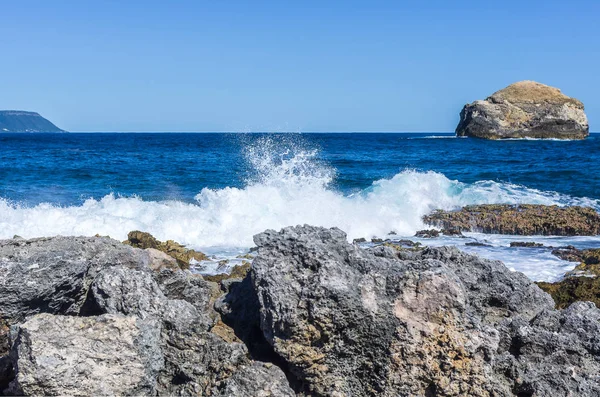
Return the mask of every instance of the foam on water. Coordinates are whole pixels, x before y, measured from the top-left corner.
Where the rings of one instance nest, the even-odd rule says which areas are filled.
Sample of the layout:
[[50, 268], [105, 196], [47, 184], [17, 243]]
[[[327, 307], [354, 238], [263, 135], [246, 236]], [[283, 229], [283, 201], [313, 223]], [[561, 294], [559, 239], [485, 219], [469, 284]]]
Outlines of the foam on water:
[[511, 184], [486, 181], [468, 184], [449, 179], [441, 173], [403, 170], [391, 178], [376, 181], [367, 189], [351, 195], [344, 195], [334, 189], [335, 170], [317, 160], [318, 150], [291, 141], [282, 143], [264, 137], [246, 149], [246, 158], [252, 171], [248, 176], [246, 186], [242, 188], [204, 189], [196, 195], [196, 204], [176, 201], [145, 201], [136, 197], [120, 197], [108, 195], [100, 199], [89, 199], [77, 206], [58, 206], [44, 203], [30, 208], [0, 198], [0, 238], [64, 235], [106, 235], [123, 240], [131, 230], [148, 231], [161, 240], [172, 239], [194, 248], [214, 252], [240, 252], [253, 245], [252, 236], [266, 229], [278, 229], [289, 225], [308, 224], [340, 228], [348, 233], [348, 238], [384, 236], [393, 231], [402, 236], [412, 236], [416, 230], [424, 227], [420, 218], [435, 209], [454, 209], [470, 204], [495, 203], [521, 203], [600, 206], [597, 200], [570, 197], [554, 192], [546, 192]]

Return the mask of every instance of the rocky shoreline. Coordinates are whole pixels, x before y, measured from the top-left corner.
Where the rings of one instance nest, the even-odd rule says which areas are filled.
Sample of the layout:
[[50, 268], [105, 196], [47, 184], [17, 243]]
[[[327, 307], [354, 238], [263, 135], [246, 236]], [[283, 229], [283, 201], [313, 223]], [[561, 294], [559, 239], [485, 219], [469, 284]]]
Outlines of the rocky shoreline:
[[463, 232], [475, 232], [518, 235], [590, 236], [600, 235], [600, 214], [592, 208], [576, 206], [566, 207], [526, 204], [518, 205], [498, 204], [469, 205], [455, 211], [438, 210], [422, 218], [427, 225], [447, 229], [457, 230]]
[[[449, 247], [436, 248], [384, 243], [367, 249], [348, 242], [342, 230], [306, 226], [264, 232], [254, 237], [258, 250], [251, 266], [211, 282], [156, 253], [158, 248], [138, 248], [104, 237], [66, 237], [2, 240], [0, 244], [0, 388], [7, 395], [116, 395], [313, 396], [452, 396], [475, 395], [479, 396], [600, 395], [600, 310], [591, 302], [577, 302], [555, 309], [554, 299], [522, 274], [508, 270], [501, 262], [482, 259]], [[589, 271], [596, 254], [589, 252], [564, 252], [585, 263]]]

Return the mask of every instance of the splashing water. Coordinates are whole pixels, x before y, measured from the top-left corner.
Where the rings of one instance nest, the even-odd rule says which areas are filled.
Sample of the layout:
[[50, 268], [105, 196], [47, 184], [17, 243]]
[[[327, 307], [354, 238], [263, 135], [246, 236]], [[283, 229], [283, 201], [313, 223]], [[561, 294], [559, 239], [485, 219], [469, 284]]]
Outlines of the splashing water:
[[278, 229], [289, 225], [308, 224], [330, 227], [336, 226], [347, 232], [349, 238], [384, 236], [393, 231], [400, 235], [409, 236], [422, 227], [422, 216], [436, 209], [452, 209], [471, 204], [494, 203], [525, 203], [599, 206], [598, 200], [573, 198], [554, 192], [545, 192], [516, 185], [489, 181], [466, 184], [448, 179], [442, 173], [405, 170], [390, 178], [376, 181], [367, 189], [351, 195], [345, 195], [332, 188], [336, 171], [318, 160], [318, 149], [308, 148], [299, 138], [278, 140], [266, 137], [246, 147], [245, 154], [250, 171], [244, 188], [204, 189], [196, 196], [196, 204], [177, 201], [144, 201], [136, 197], [125, 198], [108, 195], [98, 200], [89, 198], [82, 205], [64, 207], [47, 204], [26, 207], [0, 199], [0, 238], [11, 238], [14, 234], [26, 237], [61, 235], [109, 235], [114, 238], [125, 239], [128, 232], [136, 229], [150, 232], [160, 239], [173, 239], [197, 249], [215, 248], [248, 247], [253, 245], [252, 236], [266, 229]]

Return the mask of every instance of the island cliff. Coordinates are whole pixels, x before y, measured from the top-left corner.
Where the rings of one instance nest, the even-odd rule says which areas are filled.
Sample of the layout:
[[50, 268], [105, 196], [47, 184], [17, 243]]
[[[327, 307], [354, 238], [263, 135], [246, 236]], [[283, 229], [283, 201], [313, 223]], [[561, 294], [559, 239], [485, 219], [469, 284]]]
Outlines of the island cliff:
[[531, 81], [522, 81], [510, 85], [487, 98], [465, 105], [460, 114], [460, 120], [456, 130], [457, 136], [467, 136], [488, 139], [529, 138], [582, 139], [589, 135], [589, 127], [587, 118], [584, 112], [584, 105], [578, 100], [564, 95], [559, 89]]
[[55, 125], [51, 122], [35, 112], [12, 110], [0, 111], [0, 132], [66, 132]]

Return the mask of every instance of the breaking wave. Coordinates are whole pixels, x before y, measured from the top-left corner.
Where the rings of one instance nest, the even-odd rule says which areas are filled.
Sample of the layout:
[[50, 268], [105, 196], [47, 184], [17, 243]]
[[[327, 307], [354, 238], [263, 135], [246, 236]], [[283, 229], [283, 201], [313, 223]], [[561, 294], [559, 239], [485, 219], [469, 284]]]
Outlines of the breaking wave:
[[330, 227], [336, 226], [347, 232], [349, 238], [384, 236], [392, 231], [407, 236], [424, 227], [420, 217], [436, 209], [453, 209], [470, 204], [503, 203], [520, 204], [520, 203], [600, 206], [597, 200], [570, 197], [559, 193], [541, 191], [513, 184], [484, 181], [468, 184], [453, 180], [440, 173], [405, 170], [388, 179], [375, 180], [369, 188], [354, 194], [344, 194], [334, 189], [336, 170], [318, 160], [318, 151], [288, 142], [283, 144], [266, 137], [248, 146], [245, 153], [250, 172], [244, 188], [204, 189], [197, 194], [194, 203], [175, 201], [145, 201], [136, 197], [118, 197], [112, 194], [99, 199], [89, 199], [77, 206], [59, 206], [45, 203], [30, 207], [0, 199], [0, 238], [49, 236], [56, 235], [106, 235], [123, 240], [131, 229], [148, 231], [160, 239], [172, 239], [198, 249], [214, 247], [249, 247], [253, 245], [251, 236], [266, 229], [278, 229], [288, 225], [309, 224]]

